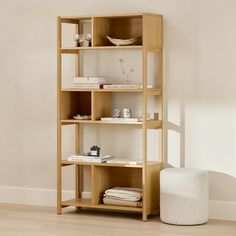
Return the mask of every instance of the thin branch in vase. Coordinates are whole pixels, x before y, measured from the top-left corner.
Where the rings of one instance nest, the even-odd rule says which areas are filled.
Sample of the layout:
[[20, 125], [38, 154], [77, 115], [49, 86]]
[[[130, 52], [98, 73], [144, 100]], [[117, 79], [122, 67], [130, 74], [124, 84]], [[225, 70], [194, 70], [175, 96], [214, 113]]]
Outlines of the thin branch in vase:
[[123, 76], [123, 80], [124, 80], [126, 84], [130, 84], [130, 75], [134, 70], [132, 68], [128, 71], [126, 71], [125, 67], [124, 63], [125, 64], [123, 59], [121, 57], [119, 60], [121, 68], [121, 69]]

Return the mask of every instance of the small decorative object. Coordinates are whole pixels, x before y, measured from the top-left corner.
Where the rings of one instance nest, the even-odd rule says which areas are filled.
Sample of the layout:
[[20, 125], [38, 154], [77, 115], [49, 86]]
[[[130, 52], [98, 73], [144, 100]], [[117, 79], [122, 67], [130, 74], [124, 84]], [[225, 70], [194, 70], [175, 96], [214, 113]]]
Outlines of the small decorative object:
[[78, 114], [75, 116], [73, 116], [74, 119], [79, 120], [87, 120], [91, 119], [91, 116], [89, 115], [82, 115]]
[[155, 112], [154, 113], [154, 120], [158, 120], [159, 118], [159, 113]]
[[122, 74], [123, 74], [123, 78], [126, 84], [129, 84], [130, 82], [130, 75], [134, 70], [132, 68], [128, 71], [127, 72], [124, 66], [124, 61], [121, 57], [119, 60], [121, 68]]
[[77, 47], [81, 47], [83, 42], [84, 42], [85, 39], [83, 34], [75, 34], [75, 36], [74, 40], [76, 41], [76, 45]]
[[108, 123], [111, 122], [111, 123], [113, 122], [120, 123], [118, 122], [122, 123], [129, 122], [127, 123], [132, 122], [140, 122], [142, 121], [142, 117], [135, 117], [127, 118], [121, 117], [117, 118], [109, 117], [101, 117], [101, 121], [104, 121]]
[[[76, 42], [76, 46], [79, 47], [86, 46], [90, 47], [92, 46], [91, 43], [92, 39], [92, 35], [90, 34], [85, 34], [87, 35], [81, 34], [75, 34], [75, 38], [74, 39]], [[85, 45], [84, 46], [85, 42], [85, 41], [89, 42]]]
[[85, 38], [86, 41], [88, 41], [88, 47], [91, 47], [92, 45], [91, 40], [92, 42], [92, 35], [91, 34], [87, 34]]
[[113, 109], [112, 116], [113, 118], [117, 118], [121, 117], [121, 110], [119, 109]]
[[135, 44], [140, 38], [141, 37], [137, 37], [129, 39], [120, 39], [112, 38], [108, 36], [106, 36], [109, 41], [113, 44], [117, 46], [123, 46]]
[[100, 155], [100, 147], [99, 147], [95, 145], [91, 147], [90, 150], [90, 155], [93, 156], [99, 157]]
[[123, 110], [123, 117], [126, 118], [131, 118], [131, 109], [125, 108]]

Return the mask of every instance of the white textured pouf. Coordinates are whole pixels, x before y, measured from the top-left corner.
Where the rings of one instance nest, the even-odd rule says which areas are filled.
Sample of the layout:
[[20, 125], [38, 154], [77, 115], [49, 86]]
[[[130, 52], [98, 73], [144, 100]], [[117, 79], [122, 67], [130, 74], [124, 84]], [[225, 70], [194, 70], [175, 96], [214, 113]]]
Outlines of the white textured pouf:
[[185, 168], [168, 168], [161, 171], [160, 176], [160, 216], [162, 221], [166, 223], [172, 224], [183, 225], [189, 225], [202, 224], [208, 222], [208, 172], [204, 170], [199, 169]]

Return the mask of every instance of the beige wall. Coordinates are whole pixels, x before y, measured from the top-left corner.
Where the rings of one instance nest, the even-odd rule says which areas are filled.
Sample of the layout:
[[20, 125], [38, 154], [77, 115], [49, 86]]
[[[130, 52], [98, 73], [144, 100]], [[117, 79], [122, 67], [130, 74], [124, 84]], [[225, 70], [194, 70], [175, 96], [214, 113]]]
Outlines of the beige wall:
[[[236, 99], [235, 86], [236, 68], [235, 64], [236, 58], [236, 30], [235, 26], [236, 18], [236, 0], [150, 0], [136, 1], [132, 0], [120, 1], [91, 0], [87, 1], [75, 0], [45, 1], [33, 0], [1, 0], [0, 5], [0, 69], [1, 73], [0, 100], [1, 115], [0, 120], [0, 185], [4, 192], [4, 186], [12, 186], [18, 188], [47, 189], [55, 189], [56, 185], [56, 30], [56, 15], [78, 15], [112, 13], [139, 12], [152, 12], [164, 14], [165, 20], [165, 50], [164, 71], [166, 82], [166, 94], [167, 98], [166, 109], [169, 121], [181, 126], [182, 138], [173, 131], [168, 131], [168, 163], [175, 166], [183, 165], [211, 170], [210, 189], [211, 200], [216, 201], [230, 202], [236, 204], [236, 123], [236, 111], [235, 107]], [[67, 182], [65, 188], [70, 191], [72, 174], [66, 173]], [[65, 152], [69, 152], [72, 143], [65, 143]], [[99, 140], [101, 133], [98, 129], [95, 140]], [[106, 148], [110, 149], [108, 140]], [[117, 138], [122, 140], [120, 133]], [[70, 136], [69, 132], [65, 131], [66, 135]], [[106, 135], [102, 137], [109, 139]]]

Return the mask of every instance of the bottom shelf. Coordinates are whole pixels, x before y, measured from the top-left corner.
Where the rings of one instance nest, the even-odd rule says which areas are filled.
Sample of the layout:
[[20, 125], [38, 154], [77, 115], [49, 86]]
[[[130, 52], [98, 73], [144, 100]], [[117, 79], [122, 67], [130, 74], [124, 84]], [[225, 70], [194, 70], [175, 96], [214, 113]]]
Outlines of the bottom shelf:
[[62, 207], [75, 206], [87, 208], [105, 209], [114, 210], [126, 211], [135, 212], [142, 212], [143, 209], [141, 208], [131, 207], [121, 206], [117, 206], [101, 204], [92, 204], [91, 199], [69, 199], [71, 200], [63, 201], [61, 204]]

